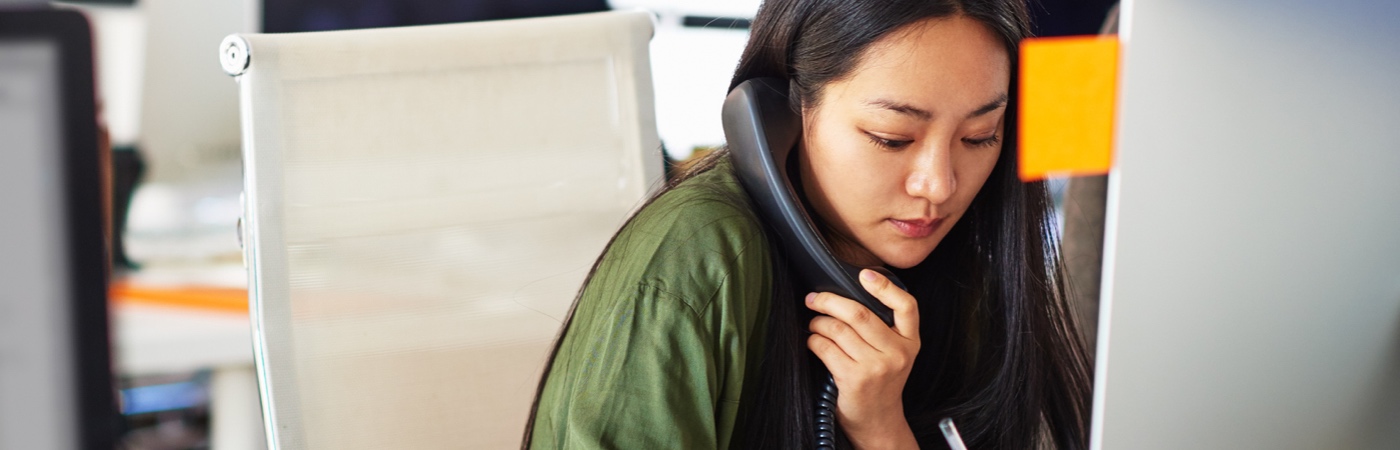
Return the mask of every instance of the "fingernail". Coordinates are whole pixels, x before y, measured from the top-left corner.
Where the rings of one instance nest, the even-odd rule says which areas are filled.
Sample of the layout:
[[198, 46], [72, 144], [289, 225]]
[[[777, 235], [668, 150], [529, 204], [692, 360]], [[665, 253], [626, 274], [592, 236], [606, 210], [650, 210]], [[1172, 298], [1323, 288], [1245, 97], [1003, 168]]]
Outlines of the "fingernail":
[[861, 273], [861, 278], [868, 281], [873, 281], [877, 279], [875, 271], [868, 269], [864, 269]]
[[816, 295], [815, 293], [808, 293], [805, 298], [805, 300], [806, 304], [811, 305], [815, 299]]

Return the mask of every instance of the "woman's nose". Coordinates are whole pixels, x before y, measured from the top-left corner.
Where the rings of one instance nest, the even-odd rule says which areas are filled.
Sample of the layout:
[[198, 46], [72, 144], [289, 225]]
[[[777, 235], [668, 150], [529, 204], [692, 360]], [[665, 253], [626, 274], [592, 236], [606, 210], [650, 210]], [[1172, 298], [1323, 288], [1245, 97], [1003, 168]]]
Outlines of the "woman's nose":
[[909, 195], [926, 199], [935, 205], [943, 203], [949, 200], [956, 190], [956, 176], [951, 153], [947, 147], [931, 149], [919, 157], [906, 182], [906, 190]]

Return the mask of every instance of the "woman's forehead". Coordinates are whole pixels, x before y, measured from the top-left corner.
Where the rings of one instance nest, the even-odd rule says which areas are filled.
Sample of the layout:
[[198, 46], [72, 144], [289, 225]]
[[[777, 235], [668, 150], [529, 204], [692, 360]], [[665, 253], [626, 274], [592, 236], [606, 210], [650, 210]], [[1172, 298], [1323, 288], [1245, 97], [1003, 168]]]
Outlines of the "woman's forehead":
[[837, 95], [862, 103], [896, 103], [932, 113], [959, 114], [970, 113], [984, 106], [988, 101], [1005, 95], [1010, 82], [1010, 59], [1003, 40], [983, 24], [965, 16], [922, 20], [892, 32], [873, 43], [861, 56], [848, 76], [831, 86]]

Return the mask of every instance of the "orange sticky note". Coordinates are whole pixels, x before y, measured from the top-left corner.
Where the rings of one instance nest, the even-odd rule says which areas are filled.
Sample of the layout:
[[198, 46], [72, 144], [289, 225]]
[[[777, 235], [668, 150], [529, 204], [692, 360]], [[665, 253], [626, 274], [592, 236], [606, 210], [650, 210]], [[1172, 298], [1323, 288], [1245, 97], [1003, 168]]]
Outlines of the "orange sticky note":
[[1019, 104], [1018, 127], [1020, 177], [1024, 181], [1040, 180], [1051, 174], [1085, 175], [1107, 173], [1111, 166], [1116, 101], [1119, 46], [1117, 38], [1112, 36], [1083, 36], [1075, 37], [1032, 38], [1023, 41], [1020, 50]]

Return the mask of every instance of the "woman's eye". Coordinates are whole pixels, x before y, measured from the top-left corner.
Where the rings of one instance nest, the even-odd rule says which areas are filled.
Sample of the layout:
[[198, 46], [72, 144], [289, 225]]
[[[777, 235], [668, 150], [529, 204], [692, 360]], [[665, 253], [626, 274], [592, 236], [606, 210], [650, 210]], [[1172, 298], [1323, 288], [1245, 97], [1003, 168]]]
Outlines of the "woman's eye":
[[865, 133], [871, 142], [880, 147], [893, 150], [897, 150], [906, 147], [914, 141], [910, 140], [898, 140], [883, 138], [871, 133]]
[[964, 143], [976, 147], [990, 147], [994, 146], [1000, 142], [1000, 136], [996, 135], [993, 135], [985, 138], [971, 139], [972, 138], [963, 139]]

